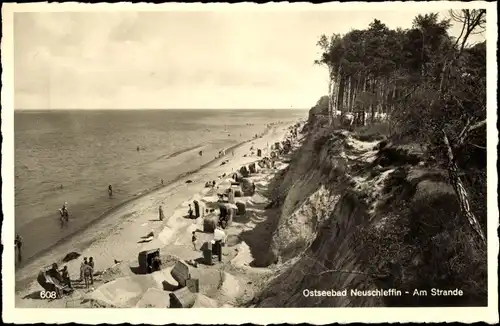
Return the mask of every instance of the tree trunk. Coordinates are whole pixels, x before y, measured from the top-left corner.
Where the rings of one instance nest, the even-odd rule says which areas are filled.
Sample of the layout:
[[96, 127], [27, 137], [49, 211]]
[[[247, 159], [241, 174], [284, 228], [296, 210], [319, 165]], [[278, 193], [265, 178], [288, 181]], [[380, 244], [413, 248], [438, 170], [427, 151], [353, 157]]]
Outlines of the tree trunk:
[[486, 238], [482, 230], [481, 226], [471, 210], [470, 207], [468, 194], [459, 176], [458, 172], [458, 168], [455, 161], [451, 145], [447, 136], [446, 132], [443, 131], [443, 141], [447, 147], [448, 161], [448, 172], [450, 180], [458, 199], [460, 206], [462, 214], [466, 217], [470, 225], [477, 235], [476, 240], [479, 245], [486, 246]]
[[356, 92], [353, 101], [353, 108], [354, 110], [359, 109], [357, 106], [357, 100], [361, 94], [364, 81], [364, 77], [362, 76], [360, 76], [357, 81], [356, 84]]
[[376, 93], [377, 95], [376, 88], [376, 83], [377, 83], [376, 79], [374, 79], [371, 86], [371, 94], [372, 94], [370, 102], [371, 116], [371, 123], [374, 123], [376, 106]]
[[329, 124], [332, 125], [334, 120], [335, 114], [334, 110], [333, 109], [333, 80], [330, 71], [328, 90], [328, 114]]
[[345, 81], [345, 85], [343, 98], [344, 102], [343, 103], [343, 107], [346, 109], [348, 109], [349, 90], [349, 85], [350, 87], [349, 81], [349, 77], [346, 77]]
[[357, 87], [358, 81], [356, 77], [353, 81], [352, 88], [352, 90], [349, 103], [349, 110], [352, 112], [354, 108], [353, 109], [354, 104], [354, 100], [357, 92]]
[[366, 101], [367, 91], [369, 83], [369, 77], [367, 76], [365, 76], [363, 84], [363, 97], [361, 103], [361, 107], [358, 109], [361, 110], [363, 113], [363, 118], [365, 117], [366, 113], [366, 105], [367, 105]]
[[350, 110], [350, 101], [352, 90], [352, 81], [351, 76], [350, 76], [346, 78], [348, 78], [346, 95], [346, 107], [348, 112], [352, 111]]
[[440, 81], [439, 92], [439, 96], [444, 93], [445, 86], [446, 82], [445, 82], [447, 78], [446, 79], [447, 74], [448, 64], [448, 59], [446, 59], [443, 65], [440, 76]]
[[335, 95], [336, 93], [335, 100], [335, 107], [338, 112], [340, 109], [340, 81], [338, 78], [336, 84], [335, 89]]
[[347, 78], [345, 78], [344, 92], [343, 97], [343, 104], [344, 110], [348, 111], [348, 106], [349, 88], [349, 79]]
[[380, 105], [380, 114], [385, 113], [387, 110], [387, 103], [388, 85], [388, 79], [386, 78], [384, 78], [380, 93], [380, 100], [381, 98]]
[[344, 113], [343, 104], [344, 95], [345, 81], [343, 77], [341, 76], [340, 75], [339, 80], [338, 99], [338, 110], [340, 110], [342, 115]]

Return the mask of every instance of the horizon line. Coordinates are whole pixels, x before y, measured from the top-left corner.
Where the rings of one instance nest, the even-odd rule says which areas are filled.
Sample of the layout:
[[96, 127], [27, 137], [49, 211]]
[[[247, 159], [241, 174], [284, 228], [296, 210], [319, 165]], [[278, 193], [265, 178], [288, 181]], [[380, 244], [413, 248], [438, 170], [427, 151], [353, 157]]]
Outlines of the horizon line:
[[143, 110], [308, 110], [311, 108], [14, 108], [14, 111], [100, 111], [111, 111], [109, 110], [118, 111]]

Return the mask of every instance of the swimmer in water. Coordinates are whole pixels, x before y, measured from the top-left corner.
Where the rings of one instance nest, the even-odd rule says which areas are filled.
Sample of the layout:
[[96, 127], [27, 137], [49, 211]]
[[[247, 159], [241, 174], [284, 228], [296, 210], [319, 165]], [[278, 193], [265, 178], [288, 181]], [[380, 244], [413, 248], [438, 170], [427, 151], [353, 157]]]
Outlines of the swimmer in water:
[[63, 227], [69, 220], [68, 204], [69, 203], [65, 202], [60, 210], [60, 215], [61, 215], [60, 219], [61, 223], [61, 227]]

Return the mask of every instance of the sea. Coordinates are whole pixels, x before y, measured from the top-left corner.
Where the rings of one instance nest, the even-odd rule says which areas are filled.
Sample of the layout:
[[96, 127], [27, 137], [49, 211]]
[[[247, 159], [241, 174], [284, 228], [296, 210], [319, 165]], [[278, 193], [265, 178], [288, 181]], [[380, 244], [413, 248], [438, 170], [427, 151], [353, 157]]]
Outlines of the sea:
[[[94, 222], [105, 217], [106, 212], [126, 201], [170, 183], [180, 176], [195, 171], [216, 158], [208, 154], [237, 145], [265, 131], [269, 123], [287, 123], [305, 117], [308, 112], [303, 110], [188, 110], [177, 110], [56, 110], [38, 111], [16, 110], [14, 117], [15, 153], [15, 231], [23, 237], [23, 259], [18, 268], [57, 245], [61, 241], [83, 231]], [[70, 214], [70, 223], [65, 227], [60, 227], [59, 210], [67, 201]], [[108, 197], [108, 185], [113, 185], [113, 198]]]

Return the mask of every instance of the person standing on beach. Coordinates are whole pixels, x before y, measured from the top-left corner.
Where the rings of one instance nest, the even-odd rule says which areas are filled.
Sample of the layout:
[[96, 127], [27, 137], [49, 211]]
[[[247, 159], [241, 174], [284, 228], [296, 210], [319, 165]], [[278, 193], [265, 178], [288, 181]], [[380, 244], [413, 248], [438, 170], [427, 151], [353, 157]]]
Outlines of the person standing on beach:
[[198, 250], [196, 248], [196, 243], [197, 239], [195, 231], [193, 231], [192, 234], [192, 241], [194, 250]]
[[83, 281], [84, 279], [84, 275], [85, 267], [88, 263], [87, 261], [87, 257], [84, 257], [80, 267], [80, 281]]
[[[60, 283], [64, 284], [64, 281], [62, 276], [59, 270], [58, 265], [57, 263], [53, 263], [51, 268], [50, 269], [46, 271], [46, 274], [50, 276], [51, 278], [56, 280]], [[62, 292], [60, 291], [59, 287], [55, 287], [56, 297], [56, 298], [60, 298], [62, 296]]]
[[112, 191], [112, 186], [110, 185], [108, 185], [108, 192], [109, 198], [112, 198], [113, 190]]
[[162, 206], [160, 204], [159, 209], [159, 220], [162, 221], [163, 221], [164, 217], [164, 214]]
[[189, 208], [188, 213], [190, 219], [192, 219], [194, 215], [193, 213], [194, 213], [192, 208], [191, 205], [192, 204], [189, 204]]
[[71, 290], [72, 286], [70, 278], [69, 273], [67, 266], [64, 266], [62, 270], [61, 269], [61, 274], [63, 282], [63, 284], [67, 285]]
[[86, 263], [83, 267], [83, 274], [85, 282], [85, 286], [87, 290], [88, 289], [91, 283], [90, 284], [91, 280], [93, 283], [92, 277], [93, 279], [93, 268], [88, 264], [90, 263]]
[[22, 260], [22, 239], [20, 235], [18, 234], [16, 234], [15, 241], [15, 247], [17, 250], [18, 257], [18, 261], [21, 262]]
[[92, 269], [92, 273], [90, 275], [90, 282], [93, 286], [93, 276], [94, 266], [94, 262], [93, 257], [90, 257], [89, 260], [88, 264]]

